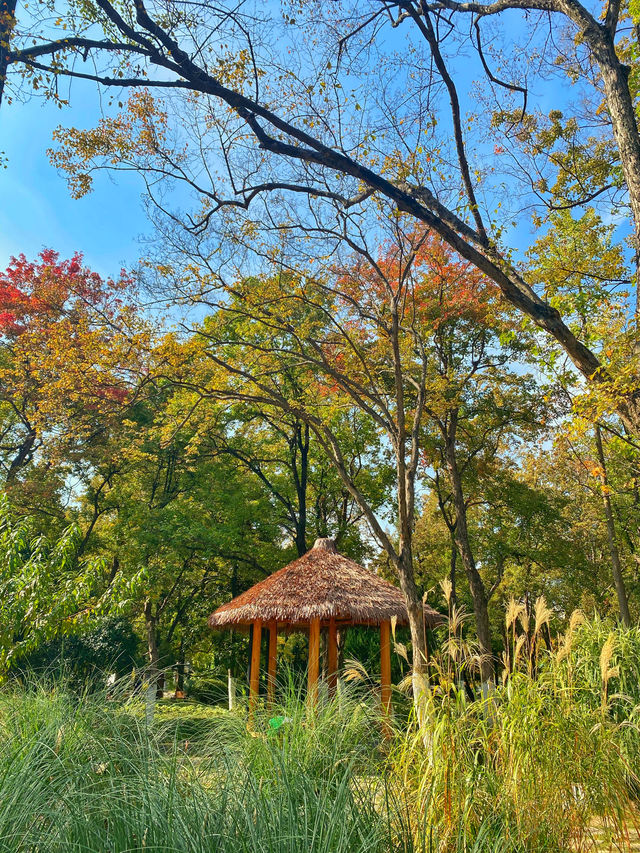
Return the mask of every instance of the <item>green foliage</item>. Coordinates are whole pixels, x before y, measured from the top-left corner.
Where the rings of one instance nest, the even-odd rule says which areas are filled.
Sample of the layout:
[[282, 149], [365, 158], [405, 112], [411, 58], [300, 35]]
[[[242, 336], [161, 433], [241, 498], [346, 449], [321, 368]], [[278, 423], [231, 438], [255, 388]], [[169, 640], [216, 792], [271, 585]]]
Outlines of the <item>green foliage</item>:
[[22, 658], [38, 649], [45, 643], [76, 630], [77, 626], [86, 619], [89, 610], [96, 601], [102, 570], [102, 561], [81, 559], [80, 554], [81, 533], [76, 526], [69, 527], [57, 540], [51, 541], [35, 533], [28, 519], [15, 519], [5, 498], [0, 503], [0, 677], [13, 667], [19, 666]]
[[116, 617], [108, 617], [92, 621], [69, 635], [58, 636], [21, 657], [19, 672], [34, 673], [62, 669], [73, 683], [79, 686], [85, 685], [93, 679], [101, 679], [107, 671], [121, 677], [143, 665], [140, 649], [140, 641], [128, 620]]

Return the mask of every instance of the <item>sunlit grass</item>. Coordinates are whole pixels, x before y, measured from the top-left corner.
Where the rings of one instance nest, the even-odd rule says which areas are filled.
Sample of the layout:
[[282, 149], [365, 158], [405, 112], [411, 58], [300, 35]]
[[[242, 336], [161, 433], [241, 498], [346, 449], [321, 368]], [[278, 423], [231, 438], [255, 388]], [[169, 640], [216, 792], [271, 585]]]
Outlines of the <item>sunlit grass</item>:
[[[249, 731], [244, 707], [232, 712], [195, 703], [159, 703], [150, 723], [142, 699], [129, 695], [130, 685], [77, 695], [56, 679], [5, 687], [0, 692], [0, 851], [39, 853], [161, 851], [168, 853], [370, 853], [517, 853], [593, 850], [594, 839], [632, 837], [640, 762], [637, 697], [638, 635], [607, 624], [576, 624], [552, 654], [539, 652], [534, 677], [528, 664], [513, 672], [488, 700], [471, 701], [454, 688], [446, 659], [434, 660], [433, 683], [417, 722], [396, 715], [390, 738], [385, 738], [376, 696], [363, 686], [343, 686], [332, 702], [324, 695], [313, 710], [290, 682], [281, 686], [279, 706], [271, 710], [258, 706]], [[269, 721], [281, 717], [279, 728]]]

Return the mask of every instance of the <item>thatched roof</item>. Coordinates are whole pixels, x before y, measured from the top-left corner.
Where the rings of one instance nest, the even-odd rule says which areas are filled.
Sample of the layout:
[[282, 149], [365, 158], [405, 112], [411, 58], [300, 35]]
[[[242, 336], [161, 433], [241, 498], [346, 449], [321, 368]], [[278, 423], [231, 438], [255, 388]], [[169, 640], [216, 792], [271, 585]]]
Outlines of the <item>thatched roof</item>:
[[[333, 618], [340, 624], [363, 625], [376, 625], [395, 617], [398, 624], [407, 624], [407, 612], [401, 591], [386, 580], [338, 553], [334, 541], [330, 539], [318, 539], [310, 551], [260, 582], [218, 609], [208, 618], [209, 626], [213, 628], [228, 626], [246, 626], [259, 619], [265, 622], [275, 620], [283, 626], [305, 627], [313, 618], [325, 622]], [[425, 617], [429, 627], [445, 622], [444, 617], [431, 608], [425, 606]]]

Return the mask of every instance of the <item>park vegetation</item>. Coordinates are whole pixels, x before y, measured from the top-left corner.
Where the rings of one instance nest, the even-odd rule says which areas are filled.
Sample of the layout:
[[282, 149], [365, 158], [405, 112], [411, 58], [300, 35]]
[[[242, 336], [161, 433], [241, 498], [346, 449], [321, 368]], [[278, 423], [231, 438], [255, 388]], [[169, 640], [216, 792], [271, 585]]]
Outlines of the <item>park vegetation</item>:
[[[638, 130], [640, 8], [635, 0], [585, 4], [575, 0], [369, 0], [359, 3], [292, 0], [255, 6], [174, 0], [0, 1], [0, 96], [4, 108], [38, 94], [70, 110], [76, 85], [105, 95], [96, 127], [66, 121], [43, 146], [77, 199], [99, 187], [101, 172], [133, 171], [141, 178], [152, 230], [137, 268], [99, 276], [80, 253], [64, 259], [51, 246], [32, 259], [17, 251], [0, 276], [0, 847], [9, 851], [403, 851], [568, 851], [629, 844], [638, 824], [640, 669], [640, 137]], [[382, 724], [373, 694], [379, 665], [377, 639], [363, 628], [340, 632], [340, 690], [311, 704], [302, 697], [306, 638], [295, 634], [278, 639], [283, 666], [276, 709], [257, 707], [246, 729], [246, 635], [208, 630], [211, 611], [308, 550], [318, 536], [335, 538], [339, 550], [399, 585], [406, 603], [409, 627], [394, 629], [393, 719]], [[440, 628], [425, 631], [424, 601], [447, 617]]]

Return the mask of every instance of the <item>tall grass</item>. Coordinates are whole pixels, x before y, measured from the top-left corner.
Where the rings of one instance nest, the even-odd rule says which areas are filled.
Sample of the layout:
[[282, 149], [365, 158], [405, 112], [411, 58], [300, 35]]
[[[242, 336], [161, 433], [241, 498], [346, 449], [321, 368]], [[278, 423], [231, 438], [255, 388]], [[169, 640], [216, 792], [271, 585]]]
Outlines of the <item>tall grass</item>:
[[295, 699], [281, 711], [291, 719], [278, 734], [268, 735], [261, 719], [255, 721], [259, 732], [247, 733], [245, 719], [226, 714], [210, 714], [204, 737], [183, 740], [181, 728], [160, 712], [151, 728], [136, 703], [108, 701], [96, 694], [76, 698], [61, 688], [41, 687], [27, 691], [3, 692], [0, 698], [0, 850], [57, 853], [76, 851], [184, 851], [190, 853], [252, 851], [271, 853], [383, 851], [384, 822], [357, 776], [371, 761], [369, 720], [365, 709], [347, 699], [311, 717]]
[[[290, 683], [280, 706], [271, 712], [259, 708], [248, 732], [245, 714], [180, 703], [159, 704], [153, 723], [148, 723], [140, 700], [92, 692], [78, 697], [60, 682], [6, 687], [0, 691], [0, 851], [40, 853], [159, 851], [166, 853], [438, 853], [528, 853], [591, 850], [594, 823], [620, 838], [633, 821], [640, 763], [637, 691], [639, 635], [604, 623], [575, 622], [553, 652], [527, 652], [489, 699], [471, 701], [457, 688], [461, 668], [473, 656], [450, 641], [443, 649], [455, 649], [455, 666], [444, 660], [419, 719], [396, 716], [392, 738], [384, 739], [375, 696], [347, 689], [312, 712]], [[276, 731], [269, 722], [274, 714], [285, 719]]]
[[[412, 723], [405, 737], [398, 738], [389, 763], [394, 802], [403, 804], [398, 813], [397, 842], [409, 851], [561, 851], [594, 849], [595, 833], [624, 840], [637, 818], [635, 803], [640, 765], [639, 709], [634, 696], [620, 693], [621, 684], [640, 691], [634, 676], [640, 663], [637, 631], [574, 619], [569, 631], [552, 652], [535, 650], [535, 665], [523, 642], [518, 645], [527, 653], [489, 698], [471, 701], [453, 685], [450, 661], [440, 661], [443, 688], [426, 694], [419, 725]], [[532, 651], [535, 638], [532, 632], [527, 641]]]

